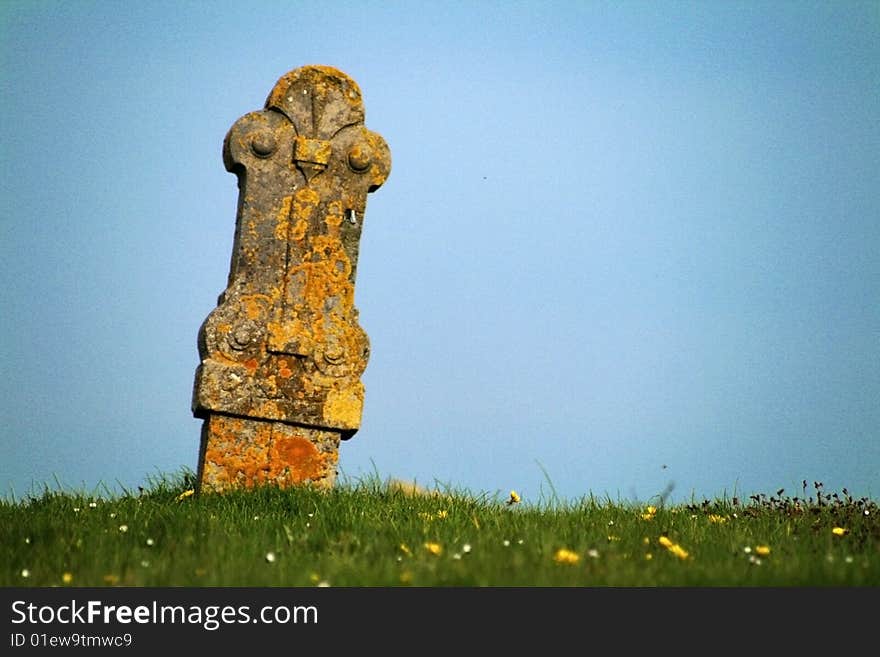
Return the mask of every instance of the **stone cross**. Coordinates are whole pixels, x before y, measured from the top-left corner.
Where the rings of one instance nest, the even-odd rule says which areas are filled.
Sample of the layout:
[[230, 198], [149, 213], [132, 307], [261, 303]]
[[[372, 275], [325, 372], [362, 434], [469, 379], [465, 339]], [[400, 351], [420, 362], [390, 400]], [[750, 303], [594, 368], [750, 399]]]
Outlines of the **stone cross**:
[[287, 72], [272, 88], [263, 110], [247, 113], [233, 124], [222, 145], [225, 168], [238, 177], [239, 195], [233, 249], [227, 287], [199, 330], [198, 348], [201, 361], [195, 375], [192, 410], [203, 421], [198, 476], [199, 490], [214, 491], [271, 483], [284, 487], [302, 484], [331, 487], [334, 482], [340, 441], [352, 437], [360, 426], [365, 390], [360, 378], [367, 364], [370, 345], [354, 304], [355, 276], [367, 194], [379, 188], [390, 173], [390, 151], [384, 139], [364, 126], [364, 109], [360, 87], [343, 72], [327, 66], [307, 66]]

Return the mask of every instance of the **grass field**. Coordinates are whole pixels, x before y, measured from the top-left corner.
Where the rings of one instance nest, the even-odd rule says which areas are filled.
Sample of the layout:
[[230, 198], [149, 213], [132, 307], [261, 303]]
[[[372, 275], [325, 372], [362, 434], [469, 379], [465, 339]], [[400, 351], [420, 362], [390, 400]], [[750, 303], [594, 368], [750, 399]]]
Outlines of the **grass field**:
[[826, 493], [819, 481], [791, 496], [782, 491], [740, 499], [703, 500], [681, 505], [636, 506], [590, 497], [571, 503], [521, 504], [513, 492], [509, 499], [451, 491], [413, 492], [376, 480], [340, 484], [331, 491], [268, 488], [202, 496], [192, 494], [192, 474], [187, 472], [152, 482], [148, 489], [116, 496], [52, 491], [0, 503], [0, 586], [360, 586], [612, 586], [616, 587], [731, 586], [880, 586], [880, 507], [870, 498], [853, 499], [846, 491]]

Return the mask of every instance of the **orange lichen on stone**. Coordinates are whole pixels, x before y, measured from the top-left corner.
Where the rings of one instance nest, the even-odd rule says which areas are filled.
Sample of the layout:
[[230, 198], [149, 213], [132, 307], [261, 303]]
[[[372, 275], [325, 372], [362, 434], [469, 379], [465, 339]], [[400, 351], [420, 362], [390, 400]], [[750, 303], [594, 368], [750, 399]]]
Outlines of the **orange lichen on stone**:
[[343, 304], [339, 311], [346, 312], [352, 309], [354, 297], [354, 286], [350, 280], [352, 266], [344, 247], [338, 238], [323, 235], [312, 238], [310, 251], [301, 263], [292, 269], [292, 273], [304, 273], [304, 283], [301, 290], [302, 299], [307, 308], [317, 311], [323, 310], [325, 300], [331, 296], [339, 296]]
[[281, 240], [287, 240], [290, 230], [290, 224], [291, 206], [293, 200], [291, 196], [286, 196], [283, 199], [280, 207], [276, 215], [276, 222], [274, 234], [276, 239]]
[[249, 486], [266, 481], [268, 469], [268, 449], [271, 436], [271, 425], [264, 423], [245, 433], [246, 420], [213, 414], [207, 424], [203, 479], [211, 489], [221, 489], [230, 484]]
[[266, 309], [271, 302], [271, 297], [261, 294], [254, 294], [242, 297], [241, 301], [248, 319], [255, 320], [261, 319], [266, 314]]
[[297, 242], [303, 241], [306, 235], [309, 225], [308, 220], [301, 218], [299, 218], [294, 226], [293, 230], [291, 234], [291, 239]]
[[266, 324], [269, 336], [269, 346], [270, 350], [280, 353], [305, 356], [311, 355], [313, 341], [312, 334], [309, 328], [310, 324], [297, 314], [293, 318], [282, 321], [285, 317], [279, 317], [279, 321], [271, 321]]
[[203, 464], [200, 479], [204, 491], [221, 491], [232, 486], [247, 487], [269, 483], [285, 486], [309, 482], [316, 485], [329, 487], [334, 482], [339, 433], [289, 425], [212, 414], [206, 425]]
[[340, 234], [340, 227], [343, 221], [343, 213], [341, 201], [333, 201], [328, 205], [326, 214], [324, 218], [324, 222], [327, 227], [328, 235], [338, 239]]
[[326, 473], [327, 468], [326, 459], [308, 439], [303, 437], [278, 435], [273, 440], [269, 455], [269, 477], [276, 477], [286, 474], [289, 479], [290, 483], [301, 483], [306, 480], [316, 481], [322, 478]]
[[[338, 80], [340, 85], [348, 91], [348, 99], [351, 104], [357, 104], [361, 95], [360, 89], [355, 81], [337, 68], [324, 65], [311, 65], [311, 66], [295, 69], [282, 76], [275, 84], [266, 102], [266, 107], [283, 105], [289, 89], [294, 82], [306, 75], [312, 75], [315, 79], [311, 87], [326, 95], [328, 86], [326, 80]], [[312, 71], [322, 74], [321, 76], [313, 75]]]
[[338, 390], [332, 389], [327, 394], [323, 409], [325, 421], [334, 426], [357, 428], [360, 423], [362, 414], [364, 394], [363, 385], [358, 381], [355, 385]]
[[294, 203], [292, 216], [298, 220], [308, 221], [320, 201], [320, 197], [317, 191], [309, 187], [304, 187], [297, 191], [294, 197]]
[[[254, 409], [255, 413], [264, 418], [283, 418], [284, 414], [279, 410], [278, 403], [272, 400], [269, 400], [264, 402]], [[274, 384], [274, 378], [270, 377], [273, 381]]]
[[296, 136], [294, 142], [294, 158], [299, 161], [325, 165], [328, 163], [332, 152], [332, 147], [330, 142], [322, 139], [313, 139], [303, 136]]

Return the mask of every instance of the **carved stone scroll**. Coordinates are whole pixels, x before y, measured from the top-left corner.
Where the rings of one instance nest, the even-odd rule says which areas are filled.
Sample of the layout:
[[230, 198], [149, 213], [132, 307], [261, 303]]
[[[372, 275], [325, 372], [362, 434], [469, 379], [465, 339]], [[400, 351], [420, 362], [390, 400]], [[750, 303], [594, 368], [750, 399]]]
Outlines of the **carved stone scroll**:
[[306, 484], [328, 487], [334, 483], [340, 441], [352, 437], [360, 425], [365, 391], [360, 378], [369, 358], [369, 339], [359, 324], [354, 298], [359, 242], [365, 215], [367, 194], [379, 188], [390, 174], [390, 150], [382, 137], [364, 127], [364, 108], [359, 86], [343, 72], [327, 66], [307, 66], [288, 72], [274, 85], [262, 110], [244, 115], [231, 127], [224, 141], [223, 158], [227, 170], [238, 175], [239, 199], [228, 285], [199, 331], [198, 345], [201, 362], [195, 374], [192, 413], [203, 420], [198, 479], [200, 489], [216, 491], [270, 482], [283, 486]]

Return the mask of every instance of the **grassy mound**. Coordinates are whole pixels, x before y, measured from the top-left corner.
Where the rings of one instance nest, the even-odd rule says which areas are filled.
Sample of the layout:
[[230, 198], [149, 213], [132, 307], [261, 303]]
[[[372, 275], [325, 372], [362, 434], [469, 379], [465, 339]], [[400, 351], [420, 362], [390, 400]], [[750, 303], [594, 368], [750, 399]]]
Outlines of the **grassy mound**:
[[747, 500], [725, 499], [673, 506], [629, 506], [589, 497], [570, 504], [521, 505], [513, 493], [508, 500], [456, 491], [429, 491], [371, 479], [323, 491], [307, 488], [280, 490], [272, 487], [200, 496], [192, 494], [192, 474], [186, 473], [152, 482], [148, 489], [116, 496], [47, 491], [21, 500], [0, 502], [0, 586], [499, 586], [880, 586], [880, 507], [869, 498], [854, 499], [845, 492], [826, 494], [819, 483], [799, 497], [756, 495]]

